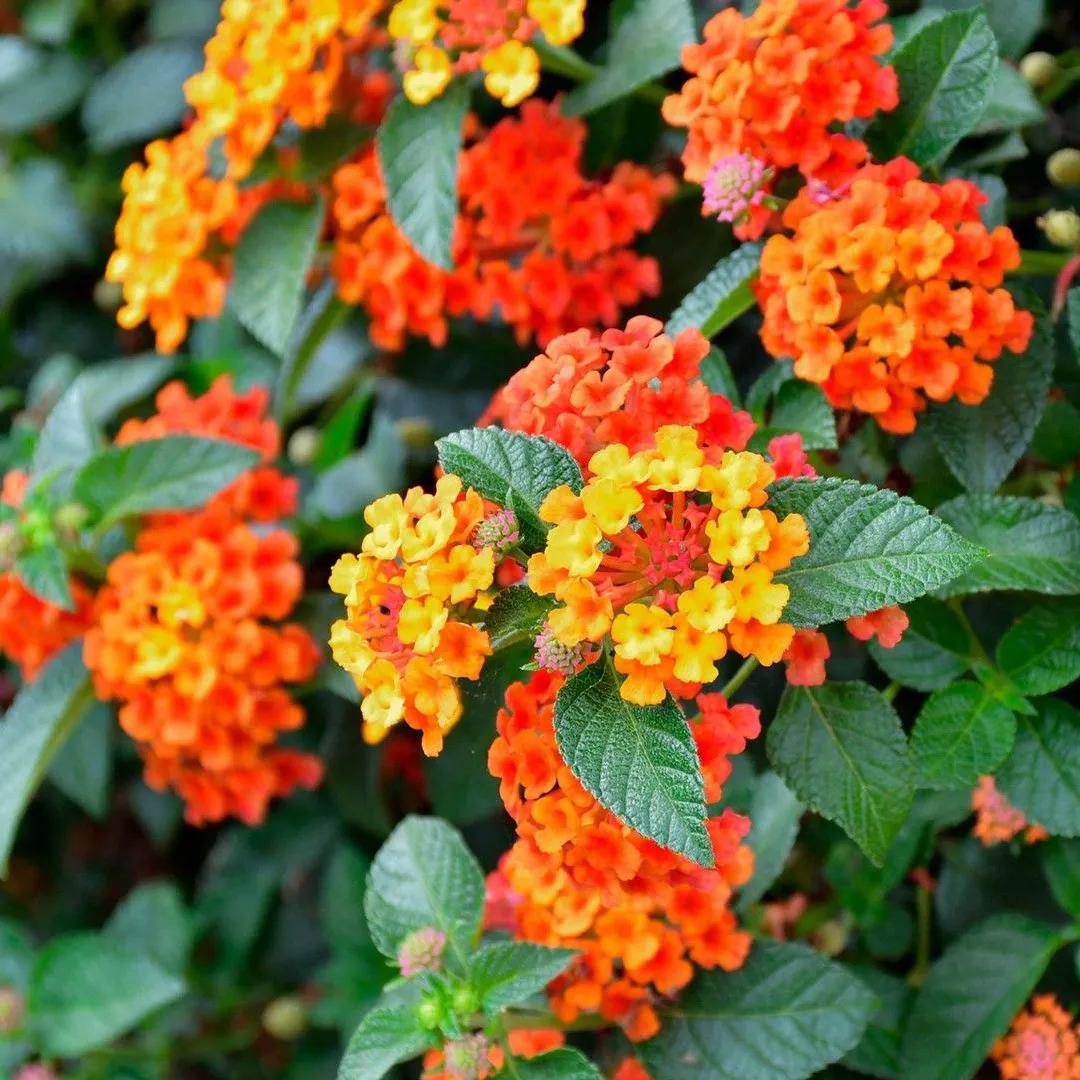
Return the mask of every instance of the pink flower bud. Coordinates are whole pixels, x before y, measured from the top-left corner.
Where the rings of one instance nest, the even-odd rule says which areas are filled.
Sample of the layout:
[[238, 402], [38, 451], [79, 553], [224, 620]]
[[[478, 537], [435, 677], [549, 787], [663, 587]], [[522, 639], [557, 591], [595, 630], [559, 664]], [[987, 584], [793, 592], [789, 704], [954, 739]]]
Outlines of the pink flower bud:
[[749, 214], [750, 209], [761, 204], [765, 195], [764, 188], [771, 174], [764, 163], [745, 153], [737, 153], [721, 158], [712, 164], [703, 182], [703, 209], [723, 222], [738, 223]]
[[407, 978], [425, 972], [431, 972], [439, 970], [446, 943], [446, 935], [441, 931], [431, 928], [422, 928], [408, 935], [400, 945], [398, 953], [398, 962], [402, 975]]

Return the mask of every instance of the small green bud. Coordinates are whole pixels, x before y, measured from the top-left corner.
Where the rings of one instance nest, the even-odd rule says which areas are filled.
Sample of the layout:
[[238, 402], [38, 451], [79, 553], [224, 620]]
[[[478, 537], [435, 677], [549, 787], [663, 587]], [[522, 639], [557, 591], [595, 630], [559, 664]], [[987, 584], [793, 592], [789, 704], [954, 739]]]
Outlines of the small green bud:
[[1066, 210], [1051, 210], [1037, 219], [1037, 224], [1050, 242], [1056, 246], [1070, 250], [1076, 250], [1080, 245], [1080, 214], [1070, 208]]
[[452, 997], [452, 1004], [454, 1011], [458, 1016], [467, 1017], [475, 1013], [480, 1008], [480, 1000], [474, 989], [467, 985], [461, 985], [454, 990]]
[[319, 451], [321, 440], [320, 434], [314, 427], [306, 426], [295, 430], [289, 439], [287, 447], [287, 456], [292, 464], [299, 467], [311, 465], [314, 461]]
[[0, 523], [0, 572], [5, 572], [11, 569], [22, 550], [23, 542], [17, 525], [11, 521]]
[[89, 516], [89, 510], [82, 504], [75, 502], [68, 502], [58, 508], [53, 519], [53, 524], [57, 531], [67, 534], [73, 534], [78, 532], [86, 522]]
[[281, 1041], [292, 1041], [300, 1037], [307, 1028], [308, 1010], [302, 999], [294, 995], [286, 995], [271, 1001], [266, 1007], [262, 1015], [262, 1027], [273, 1037]]
[[1029, 85], [1036, 89], [1044, 87], [1052, 81], [1058, 72], [1058, 65], [1054, 56], [1044, 51], [1035, 51], [1025, 55], [1019, 62], [1019, 70], [1022, 76]]
[[1072, 148], [1062, 148], [1051, 155], [1046, 164], [1046, 172], [1051, 183], [1060, 188], [1067, 188], [1080, 186], [1080, 149]]
[[419, 1025], [426, 1030], [434, 1030], [440, 1026], [445, 1016], [444, 1006], [439, 996], [433, 994], [423, 996], [417, 1006], [416, 1015]]
[[0, 1036], [9, 1035], [19, 1030], [22, 1026], [25, 1015], [25, 1004], [23, 996], [13, 987], [3, 985], [0, 989]]
[[419, 417], [415, 418], [403, 418], [397, 422], [397, 432], [404, 443], [409, 447], [416, 450], [428, 450], [433, 444], [435, 437], [435, 432], [426, 419]]
[[100, 311], [110, 314], [116, 312], [123, 302], [123, 290], [120, 284], [101, 279], [95, 285], [93, 291], [93, 301]]
[[846, 948], [849, 937], [849, 929], [842, 920], [834, 919], [824, 923], [814, 932], [812, 940], [816, 949], [828, 956], [833, 957], [839, 955]]

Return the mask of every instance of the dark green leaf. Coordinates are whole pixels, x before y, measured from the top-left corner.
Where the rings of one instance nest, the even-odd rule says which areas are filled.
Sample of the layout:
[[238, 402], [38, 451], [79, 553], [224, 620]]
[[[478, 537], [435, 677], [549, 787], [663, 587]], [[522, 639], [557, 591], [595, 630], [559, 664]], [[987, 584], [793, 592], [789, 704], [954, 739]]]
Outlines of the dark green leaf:
[[707, 337], [714, 336], [754, 303], [750, 283], [758, 274], [762, 246], [757, 243], [746, 243], [721, 259], [709, 273], [681, 302], [668, 321], [665, 330], [671, 336], [688, 327], [696, 327]]
[[59, 547], [51, 544], [25, 553], [17, 558], [14, 569], [16, 575], [30, 591], [43, 600], [69, 611], [73, 611], [75, 607], [70, 588], [67, 570], [62, 552]]
[[554, 721], [556, 739], [564, 760], [586, 789], [621, 820], [650, 839], [707, 867], [714, 864], [713, 848], [705, 823], [704, 784], [696, 747], [685, 716], [671, 697], [658, 706], [638, 706], [620, 698], [618, 677], [607, 661], [600, 661], [567, 680], [556, 699]]
[[135, 950], [155, 962], [163, 970], [180, 976], [186, 967], [194, 936], [193, 921], [177, 886], [172, 881], [158, 880], [138, 886], [115, 908], [102, 933], [120, 945]]
[[1015, 67], [1003, 60], [999, 60], [983, 114], [973, 131], [973, 135], [985, 135], [1011, 131], [1042, 122], [1045, 115], [1044, 110], [1029, 85]]
[[1068, 323], [1069, 338], [1075, 358], [1080, 364], [1080, 287], [1074, 287], [1067, 292], [1066, 306]]
[[859, 1072], [887, 1080], [893, 1080], [898, 1075], [901, 1035], [915, 992], [903, 979], [876, 968], [860, 967], [853, 971], [879, 999], [880, 1005], [872, 1017], [858, 1045], [844, 1057], [843, 1063]]
[[723, 351], [718, 346], [712, 346], [701, 364], [701, 378], [711, 392], [723, 395], [733, 406], [738, 407], [740, 400], [739, 392], [727, 358]]
[[924, 12], [936, 14], [941, 10], [956, 11], [977, 8], [984, 10], [1004, 55], [1017, 59], [1023, 56], [1032, 41], [1038, 33], [1045, 17], [1045, 0], [931, 0]]
[[508, 587], [499, 592], [492, 606], [484, 615], [484, 628], [490, 636], [493, 648], [497, 650], [514, 641], [534, 639], [542, 628], [555, 603], [551, 598], [539, 596], [531, 591], [525, 583]]
[[494, 1013], [522, 1002], [542, 990], [550, 981], [563, 972], [577, 952], [571, 949], [551, 948], [525, 941], [500, 941], [483, 945], [471, 959], [469, 969], [469, 982], [480, 998], [484, 1010]]
[[403, 234], [422, 257], [445, 269], [452, 269], [451, 243], [458, 206], [458, 167], [469, 94], [464, 83], [458, 80], [439, 98], [422, 107], [399, 97], [391, 106], [378, 132], [377, 141], [378, 158], [387, 189], [387, 200], [391, 215]]
[[[85, 215], [76, 200], [72, 187], [59, 164], [51, 159], [33, 158], [15, 167], [0, 188], [0, 254], [43, 270], [52, 270], [66, 262], [86, 258], [90, 244]], [[0, 112], [0, 128], [4, 121]]]
[[372, 945], [363, 910], [363, 906], [370, 861], [356, 847], [344, 842], [335, 851], [327, 867], [323, 882], [320, 905], [320, 921], [331, 947], [336, 951], [363, 950]]
[[1067, 400], [1053, 400], [1048, 402], [1031, 442], [1032, 455], [1058, 467], [1068, 466], [1077, 455], [1078, 437], [1080, 430], [1080, 410]]
[[108, 806], [109, 787], [112, 775], [114, 734], [117, 728], [113, 709], [101, 702], [95, 701], [86, 712], [56, 756], [49, 771], [49, 779], [68, 797], [93, 817], [100, 820], [105, 817]]
[[751, 822], [751, 830], [745, 841], [754, 854], [754, 866], [752, 878], [739, 890], [737, 907], [742, 912], [762, 897], [781, 872], [794, 844], [804, 807], [775, 772], [765, 772], [756, 779], [748, 814]]
[[28, 130], [58, 118], [75, 106], [90, 80], [90, 67], [86, 62], [65, 52], [44, 53], [41, 60], [29, 74], [0, 88], [0, 134], [12, 134]]
[[785, 382], [778, 388], [767, 426], [755, 433], [753, 445], [763, 450], [770, 439], [776, 435], [798, 432], [802, 437], [804, 449], [837, 449], [835, 414], [819, 386], [796, 379]]
[[398, 1006], [378, 1006], [367, 1013], [351, 1037], [337, 1075], [337, 1080], [378, 1080], [396, 1064], [419, 1055], [436, 1044], [435, 1033], [419, 1028], [414, 1009]]
[[1080, 840], [1055, 837], [1040, 846], [1043, 862], [1044, 870], [1054, 896], [1060, 905], [1073, 916], [1080, 919]]
[[601, 1080], [601, 1074], [598, 1068], [579, 1051], [569, 1047], [562, 1047], [531, 1058], [514, 1058], [511, 1065], [506, 1066], [496, 1074], [496, 1080]]
[[772, 766], [807, 805], [841, 826], [879, 866], [910, 808], [914, 792], [912, 760], [900, 721], [889, 702], [876, 690], [862, 682], [828, 683], [818, 687], [787, 687], [767, 736], [767, 752]]
[[1038, 696], [1065, 687], [1080, 677], [1080, 604], [1063, 600], [1033, 607], [999, 640], [996, 660], [1018, 691], [1025, 695]]
[[887, 650], [875, 640], [869, 644], [869, 651], [874, 660], [890, 678], [906, 686], [926, 692], [943, 688], [964, 673], [970, 665], [971, 643], [967, 629], [955, 612], [942, 602], [926, 597], [904, 607], [910, 623], [900, 642]]

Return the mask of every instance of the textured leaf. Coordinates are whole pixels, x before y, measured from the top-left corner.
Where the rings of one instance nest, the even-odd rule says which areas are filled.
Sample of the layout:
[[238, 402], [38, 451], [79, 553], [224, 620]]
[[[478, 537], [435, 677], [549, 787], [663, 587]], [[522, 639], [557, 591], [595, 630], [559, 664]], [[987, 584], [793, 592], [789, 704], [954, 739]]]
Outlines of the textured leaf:
[[1005, 350], [994, 366], [994, 379], [989, 396], [978, 406], [968, 406], [956, 401], [934, 406], [928, 416], [930, 432], [947, 465], [960, 482], [971, 492], [993, 492], [1000, 486], [1027, 449], [1044, 410], [1052, 378], [1054, 359], [1052, 331], [1046, 317], [1040, 317], [1028, 348], [1021, 356]]
[[928, 597], [920, 599], [905, 607], [909, 625], [900, 642], [888, 650], [875, 640], [870, 643], [869, 650], [873, 659], [889, 678], [920, 691], [927, 692], [945, 687], [969, 669], [971, 642], [967, 629], [955, 612], [942, 602]]
[[540, 631], [555, 602], [551, 598], [539, 596], [531, 591], [525, 583], [508, 587], [498, 593], [492, 606], [484, 615], [484, 628], [490, 636], [493, 648], [497, 650], [514, 641], [533, 639]]
[[973, 134], [978, 135], [996, 134], [1017, 129], [1042, 122], [1045, 112], [1029, 85], [1016, 68], [1003, 60], [999, 60], [982, 117], [974, 129]]
[[55, 755], [93, 700], [89, 677], [82, 660], [82, 642], [78, 641], [68, 646], [51, 661], [34, 680], [23, 688], [0, 722], [0, 813], [0, 876], [6, 874], [7, 863], [20, 819]]
[[425, 106], [418, 106], [401, 97], [392, 104], [378, 132], [377, 149], [380, 166], [386, 184], [388, 205], [394, 221], [418, 253], [430, 262], [445, 269], [452, 269], [451, 245], [457, 209], [458, 165], [468, 102], [467, 87], [458, 80], [440, 97]]
[[939, 507], [936, 514], [966, 538], [988, 550], [988, 556], [949, 582], [943, 591], [947, 596], [994, 590], [1020, 589], [1055, 595], [1080, 593], [1080, 521], [1068, 511], [1029, 498], [982, 495], [968, 495], [956, 498]]
[[114, 734], [117, 730], [115, 712], [111, 707], [96, 700], [87, 710], [53, 760], [48, 775], [51, 782], [70, 799], [94, 818], [103, 820], [108, 809], [109, 788], [112, 776]]
[[484, 878], [480, 868], [457, 831], [438, 818], [405, 817], [378, 852], [369, 875], [364, 907], [374, 943], [384, 955], [394, 959], [403, 940], [417, 929], [433, 927], [446, 934], [448, 954], [463, 968], [480, 928], [484, 895]]
[[942, 158], [977, 124], [985, 109], [997, 66], [997, 44], [985, 15], [980, 11], [956, 12], [930, 22], [904, 43], [891, 59], [899, 81], [899, 104], [896, 109], [878, 116], [866, 134], [875, 158], [883, 161], [903, 154], [922, 166]]
[[670, 697], [660, 706], [638, 706], [620, 698], [618, 677], [609, 664], [601, 660], [568, 680], [555, 700], [554, 721], [556, 739], [564, 760], [586, 789], [625, 823], [652, 840], [707, 867], [715, 864], [712, 846], [705, 824], [704, 784], [697, 749], [684, 714]]
[[70, 588], [69, 580], [63, 554], [59, 547], [50, 544], [25, 553], [18, 557], [14, 567], [15, 573], [29, 591], [47, 602], [72, 612], [75, 607]]
[[58, 118], [73, 108], [78, 102], [91, 78], [90, 66], [84, 61], [65, 52], [50, 52], [42, 55], [40, 62], [24, 77], [0, 87], [0, 134], [12, 134], [28, 130]]
[[397, 1006], [378, 1006], [366, 1014], [350, 1039], [337, 1075], [337, 1080], [378, 1080], [397, 1064], [419, 1055], [437, 1043], [435, 1033], [421, 1029], [418, 1025], [414, 1010]]
[[997, 662], [1021, 693], [1033, 696], [1046, 694], [1066, 686], [1080, 678], [1080, 602], [1058, 601], [1052, 605], [1046, 604], [1033, 607], [1000, 639], [997, 648]]
[[862, 682], [830, 683], [817, 687], [787, 687], [767, 736], [767, 751], [771, 764], [799, 797], [810, 807], [841, 826], [879, 866], [911, 806], [913, 795], [913, 767], [904, 731], [893, 708], [878, 691]]
[[1080, 836], [1080, 712], [1064, 701], [1056, 698], [1043, 698], [1036, 702], [1037, 716], [1018, 716], [1018, 731], [1013, 751], [996, 774], [998, 786], [1010, 801], [1021, 810], [1029, 821], [1044, 826], [1051, 834], [1070, 837]]
[[906, 603], [953, 579], [978, 559], [977, 549], [956, 534], [947, 525], [912, 500], [853, 480], [827, 479], [783, 480], [774, 485], [770, 506], [781, 518], [795, 511], [806, 518], [811, 538], [810, 550], [774, 578], [788, 585], [792, 593], [783, 615], [784, 621], [803, 627], [815, 627], [891, 605]]
[[538, 550], [544, 546], [547, 527], [539, 517], [538, 510], [545, 496], [554, 488], [565, 484], [578, 493], [582, 486], [582, 475], [577, 463], [565, 449], [547, 438], [521, 434], [491, 427], [466, 429], [444, 437], [436, 443], [440, 464], [447, 472], [457, 474], [467, 486], [473, 488], [486, 498], [515, 511], [519, 520], [523, 544], [527, 550]]
[[763, 450], [772, 436], [794, 432], [800, 433], [804, 449], [837, 449], [835, 414], [820, 388], [813, 384], [797, 379], [792, 379], [783, 383], [777, 390], [767, 425], [756, 432], [752, 444]]
[[923, 10], [934, 15], [941, 10], [958, 11], [977, 7], [984, 10], [1004, 55], [1017, 59], [1023, 56], [1032, 41], [1038, 33], [1045, 17], [1045, 0], [930, 0]]
[[100, 424], [112, 419], [123, 408], [139, 401], [154, 391], [177, 367], [176, 358], [148, 352], [95, 363], [79, 373], [73, 385], [81, 390], [91, 422]]
[[524, 941], [500, 941], [483, 945], [470, 961], [469, 982], [480, 998], [484, 1010], [494, 1012], [522, 1002], [541, 990], [565, 969], [576, 954], [575, 950], [550, 948]]
[[64, 470], [82, 466], [101, 446], [101, 437], [95, 427], [86, 390], [77, 378], [51, 409], [39, 435], [31, 466], [31, 475], [36, 479], [44, 477], [56, 470]]
[[665, 1009], [661, 1033], [638, 1048], [651, 1075], [673, 1080], [802, 1080], [855, 1047], [877, 1003], [873, 994], [852, 974], [802, 945], [767, 941], [756, 942], [744, 967], [734, 972], [700, 971], [675, 1005]]
[[496, 1074], [496, 1080], [601, 1080], [601, 1074], [598, 1068], [579, 1051], [570, 1047], [562, 1047], [531, 1058], [514, 1058], [511, 1065], [506, 1066]]
[[933, 788], [972, 788], [977, 784], [980, 776], [992, 772], [1011, 751], [1016, 731], [1015, 717], [989, 690], [973, 682], [963, 680], [937, 691], [925, 701], [912, 732], [912, 748], [915, 758], [919, 786]]
[[105, 935], [81, 933], [55, 939], [39, 954], [32, 977], [28, 1001], [28, 1024], [43, 1055], [70, 1058], [104, 1045], [130, 1029], [155, 1010], [178, 999], [185, 992], [184, 982], [138, 951]]
[[901, 978], [875, 968], [857, 968], [854, 973], [877, 997], [880, 1003], [872, 1017], [858, 1045], [844, 1057], [843, 1063], [858, 1072], [888, 1080], [894, 1080], [898, 1072], [901, 1034], [914, 998], [914, 990]]
[[737, 909], [743, 911], [762, 897], [782, 871], [795, 841], [804, 807], [780, 778], [774, 772], [765, 772], [757, 778], [748, 813], [752, 826], [745, 841], [754, 854], [754, 865], [752, 877], [738, 892]]
[[258, 462], [258, 453], [235, 442], [186, 436], [170, 436], [119, 447], [111, 447], [93, 457], [76, 475], [74, 489], [76, 498], [96, 512], [103, 522], [114, 522], [126, 516], [168, 509], [184, 509], [201, 505]]
[[720, 260], [704, 279], [684, 298], [668, 321], [665, 330], [671, 336], [688, 327], [696, 327], [707, 337], [713, 337], [754, 303], [750, 283], [758, 274], [762, 246], [756, 242], [742, 245]]
[[951, 1080], [974, 1075], [997, 1037], [1003, 1034], [1039, 979], [1060, 942], [1053, 928], [1018, 915], [1011, 914], [992, 917], [965, 934], [934, 964], [913, 1005], [902, 1041], [900, 1077], [904, 1080]]
[[177, 886], [171, 881], [157, 880], [138, 886], [116, 907], [102, 932], [119, 944], [135, 950], [152, 960], [165, 971], [181, 975], [186, 967], [194, 936], [194, 923]]
[[260, 342], [279, 356], [284, 356], [301, 311], [306, 280], [323, 223], [324, 205], [319, 199], [307, 204], [282, 201], [270, 203], [262, 208], [243, 234], [235, 251], [235, 272], [230, 294], [230, 303], [241, 323]]

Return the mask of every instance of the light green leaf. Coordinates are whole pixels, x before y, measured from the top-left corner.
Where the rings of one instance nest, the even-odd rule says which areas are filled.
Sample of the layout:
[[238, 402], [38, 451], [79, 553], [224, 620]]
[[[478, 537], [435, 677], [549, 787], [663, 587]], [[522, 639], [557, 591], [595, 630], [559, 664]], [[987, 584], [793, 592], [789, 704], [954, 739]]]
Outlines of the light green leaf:
[[100, 701], [94, 701], [54, 758], [48, 775], [51, 782], [70, 799], [98, 821], [104, 819], [108, 808], [109, 787], [112, 775], [114, 734], [117, 728], [114, 710]]
[[742, 912], [760, 899], [781, 873], [794, 844], [804, 807], [776, 773], [769, 771], [757, 777], [748, 813], [752, 827], [745, 841], [754, 854], [754, 867], [751, 879], [739, 890], [737, 909]]
[[[13, 134], [29, 130], [60, 117], [76, 105], [91, 78], [89, 65], [84, 61], [65, 52], [43, 53], [39, 63], [23, 78], [0, 87], [0, 134]], [[39, 212], [45, 214], [48, 210], [48, 205], [41, 205]]]
[[990, 773], [1006, 758], [1012, 748], [1016, 730], [1016, 718], [990, 691], [974, 682], [962, 681], [938, 690], [924, 702], [912, 732], [912, 748], [915, 758], [919, 786], [933, 788], [973, 788], [982, 775]]
[[570, 1047], [562, 1047], [531, 1058], [513, 1058], [511, 1062], [496, 1074], [496, 1080], [601, 1080], [601, 1074], [598, 1068], [579, 1051]]
[[16, 34], [2, 34], [0, 38], [0, 90], [28, 76], [39, 62], [40, 54], [31, 44]]
[[694, 327], [707, 337], [713, 337], [754, 303], [750, 284], [758, 274], [762, 246], [756, 242], [742, 245], [720, 260], [704, 279], [683, 299], [666, 324], [666, 334], [673, 335], [688, 327]]
[[567, 765], [585, 788], [627, 825], [660, 844], [705, 866], [714, 865], [714, 851], [705, 824], [704, 784], [696, 747], [685, 716], [670, 696], [659, 706], [638, 706], [620, 698], [618, 677], [609, 663], [601, 660], [569, 679], [558, 694], [554, 712], [556, 742]]
[[194, 937], [193, 920], [177, 887], [172, 881], [158, 880], [139, 885], [114, 909], [102, 933], [121, 945], [135, 950], [155, 962], [163, 970], [181, 976], [186, 966]]
[[458, 206], [458, 165], [463, 136], [463, 126], [468, 104], [468, 92], [465, 84], [458, 79], [441, 96], [425, 106], [415, 105], [402, 97], [393, 102], [379, 130], [376, 143], [379, 162], [386, 185], [388, 204], [393, 220], [421, 257], [447, 270], [453, 267], [451, 247]]
[[31, 476], [36, 480], [44, 477], [56, 470], [68, 470], [82, 466], [101, 447], [102, 439], [94, 424], [86, 391], [77, 378], [51, 409], [39, 435], [31, 466]]
[[1032, 607], [1000, 640], [997, 647], [997, 663], [1021, 693], [1033, 696], [1045, 694], [1069, 685], [1080, 677], [1080, 603], [1064, 601]]
[[522, 1002], [542, 990], [553, 979], [562, 973], [577, 953], [573, 949], [551, 948], [525, 941], [499, 941], [483, 945], [471, 959], [469, 967], [469, 983], [479, 996], [484, 1010], [493, 1013]]
[[1080, 521], [1068, 511], [1029, 498], [983, 495], [965, 495], [952, 500], [937, 508], [937, 515], [969, 540], [989, 550], [988, 556], [948, 582], [942, 591], [946, 596], [976, 592], [1018, 589], [1056, 595], [1080, 593]]
[[839, 1058], [857, 1044], [876, 1005], [876, 998], [856, 977], [803, 945], [761, 940], [754, 945], [745, 966], [734, 972], [700, 971], [675, 1004], [664, 1009], [661, 1033], [638, 1048], [651, 1075], [671, 1080], [802, 1080]]
[[1010, 914], [989, 918], [956, 941], [933, 966], [914, 1003], [902, 1040], [900, 1077], [904, 1080], [953, 1080], [974, 1075], [986, 1057], [995, 1038], [1004, 1033], [1041, 976], [1061, 940], [1053, 928], [1018, 915]]
[[767, 736], [767, 753], [771, 764], [804, 803], [841, 826], [876, 865], [880, 865], [911, 806], [914, 792], [912, 760], [901, 723], [890, 703], [875, 689], [861, 682], [828, 683], [818, 687], [787, 687]]
[[41, 599], [68, 611], [73, 611], [75, 607], [70, 588], [69, 580], [63, 554], [59, 547], [50, 544], [30, 551], [18, 557], [14, 567], [15, 574], [29, 590]]
[[498, 593], [492, 606], [484, 615], [484, 628], [490, 636], [493, 648], [497, 650], [516, 640], [532, 640], [539, 633], [554, 605], [552, 598], [540, 596], [530, 590], [526, 583], [507, 587]]
[[79, 0], [28, 0], [21, 14], [22, 24], [22, 32], [31, 39], [46, 44], [62, 44], [68, 41], [72, 30], [76, 22], [81, 5]]
[[883, 161], [903, 154], [922, 166], [944, 158], [960, 139], [971, 131], [985, 110], [997, 64], [997, 44], [984, 12], [964, 10], [936, 19], [914, 34], [891, 58], [899, 80], [899, 106], [877, 117], [866, 134], [875, 158]]
[[68, 646], [43, 669], [35, 680], [24, 687], [0, 722], [0, 813], [0, 876], [4, 875], [18, 825], [29, 802], [55, 755], [94, 699], [88, 674], [82, 659], [82, 642], [78, 641]]
[[940, 601], [927, 597], [919, 599], [904, 608], [910, 623], [900, 642], [887, 650], [875, 640], [869, 644], [870, 655], [889, 678], [920, 691], [927, 692], [943, 688], [969, 669], [971, 643], [967, 628], [954, 611]]
[[351, 1037], [337, 1074], [337, 1080], [380, 1080], [394, 1065], [420, 1055], [437, 1044], [436, 1033], [419, 1028], [414, 1009], [398, 1006], [377, 1006], [367, 1013]]
[[978, 559], [978, 551], [935, 516], [909, 498], [853, 480], [819, 479], [782, 480], [773, 486], [770, 507], [781, 518], [796, 511], [806, 518], [811, 538], [810, 552], [796, 559], [788, 569], [776, 573], [775, 580], [787, 584], [792, 591], [782, 619], [800, 627], [815, 627], [892, 605], [906, 603], [953, 579]]
[[546, 495], [556, 487], [566, 484], [576, 493], [583, 487], [581, 471], [573, 457], [562, 447], [549, 439], [490, 427], [466, 429], [444, 437], [436, 442], [440, 465], [448, 472], [458, 475], [466, 486], [473, 488], [486, 498], [517, 513], [521, 529], [523, 546], [529, 551], [543, 548], [548, 526], [539, 518], [538, 509]]
[[688, 0], [633, 0], [632, 5], [619, 23], [609, 43], [607, 62], [586, 82], [576, 88], [566, 97], [563, 110], [569, 116], [585, 115], [630, 93], [645, 83], [680, 67], [682, 47], [695, 40], [694, 16]]
[[1011, 131], [1042, 122], [1045, 112], [1029, 85], [1015, 67], [1003, 60], [999, 60], [982, 117], [971, 133], [979, 136]]

